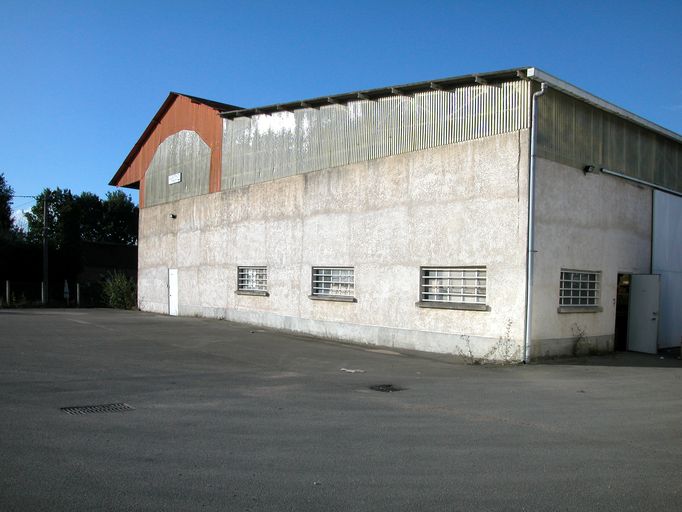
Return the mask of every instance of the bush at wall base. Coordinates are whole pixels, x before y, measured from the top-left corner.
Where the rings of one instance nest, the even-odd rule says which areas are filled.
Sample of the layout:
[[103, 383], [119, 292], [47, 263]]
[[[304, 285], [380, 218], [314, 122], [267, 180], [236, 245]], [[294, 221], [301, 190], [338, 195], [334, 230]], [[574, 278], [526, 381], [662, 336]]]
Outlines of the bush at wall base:
[[102, 289], [103, 300], [106, 305], [113, 308], [122, 309], [134, 309], [136, 306], [136, 284], [134, 280], [128, 277], [124, 273], [118, 272], [114, 272], [107, 275], [104, 281]]

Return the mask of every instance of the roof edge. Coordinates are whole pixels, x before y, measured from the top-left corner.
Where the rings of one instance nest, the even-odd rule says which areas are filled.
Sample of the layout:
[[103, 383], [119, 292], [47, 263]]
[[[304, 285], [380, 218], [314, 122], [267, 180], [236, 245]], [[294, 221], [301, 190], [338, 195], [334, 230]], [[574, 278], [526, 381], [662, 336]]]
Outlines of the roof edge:
[[616, 115], [676, 141], [682, 143], [682, 135], [672, 131], [605, 100], [537, 68], [533, 67], [527, 69], [527, 77], [538, 82], [544, 82], [553, 88], [588, 103], [601, 109]]
[[351, 92], [318, 97], [314, 98], [258, 107], [221, 112], [222, 117], [246, 117], [258, 114], [288, 111], [304, 108], [316, 107], [337, 103], [346, 103], [350, 101], [366, 99], [374, 99], [394, 95], [410, 95], [428, 90], [447, 90], [461, 85], [474, 83], [483, 84], [500, 82], [511, 79], [526, 79], [527, 66], [503, 70], [465, 75], [377, 88], [360, 90]]
[[512, 79], [526, 79], [547, 83], [550, 87], [567, 94], [673, 140], [682, 143], [682, 135], [646, 119], [558, 78], [535, 67], [519, 67], [498, 71], [486, 72], [378, 88], [361, 90], [345, 93], [246, 109], [237, 109], [221, 112], [221, 116], [226, 118], [245, 117], [260, 114], [269, 114], [281, 111], [290, 111], [303, 108], [315, 108], [336, 103], [346, 103], [350, 101], [365, 99], [373, 99], [398, 94], [408, 95], [428, 90], [443, 90], [470, 83], [486, 84]]

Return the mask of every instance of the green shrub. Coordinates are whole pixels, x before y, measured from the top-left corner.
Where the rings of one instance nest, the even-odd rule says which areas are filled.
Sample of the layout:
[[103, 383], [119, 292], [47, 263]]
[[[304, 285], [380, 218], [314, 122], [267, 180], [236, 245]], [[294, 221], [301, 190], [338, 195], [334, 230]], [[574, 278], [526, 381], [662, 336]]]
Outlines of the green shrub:
[[126, 275], [120, 272], [113, 272], [108, 275], [103, 284], [102, 290], [103, 300], [106, 305], [113, 308], [122, 309], [133, 309], [136, 305], [136, 285], [133, 279], [128, 278]]

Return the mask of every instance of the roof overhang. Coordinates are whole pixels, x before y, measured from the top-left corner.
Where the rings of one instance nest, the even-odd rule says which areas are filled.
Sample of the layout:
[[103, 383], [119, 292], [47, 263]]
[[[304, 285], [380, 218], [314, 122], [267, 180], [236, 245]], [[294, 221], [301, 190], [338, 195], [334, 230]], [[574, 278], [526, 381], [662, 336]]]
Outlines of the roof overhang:
[[220, 113], [224, 118], [231, 119], [242, 117], [308, 108], [317, 108], [332, 104], [345, 104], [351, 101], [363, 100], [374, 100], [384, 97], [396, 95], [410, 96], [416, 93], [432, 90], [449, 90], [469, 84], [494, 84], [511, 80], [527, 79], [546, 84], [553, 88], [650, 130], [678, 142], [682, 142], [682, 135], [676, 133], [589, 93], [569, 83], [555, 77], [535, 67], [523, 67], [511, 69], [446, 78], [364, 90], [309, 99], [245, 109], [234, 109]]
[[527, 68], [516, 68], [505, 70], [453, 77], [364, 90], [284, 103], [276, 104], [253, 108], [225, 111], [220, 114], [226, 118], [248, 117], [259, 114], [267, 114], [284, 111], [291, 111], [304, 108], [317, 108], [332, 104], [345, 104], [351, 101], [364, 100], [375, 100], [383, 97], [394, 96], [411, 96], [417, 93], [432, 90], [442, 90], [446, 91], [469, 84], [493, 84], [520, 78], [526, 79], [525, 72]]
[[537, 68], [527, 68], [526, 73], [528, 78], [541, 83], [543, 82], [552, 88], [586, 102], [596, 107], [616, 115], [627, 120], [672, 139], [682, 143], [682, 135], [676, 133], [607, 101], [558, 78]]

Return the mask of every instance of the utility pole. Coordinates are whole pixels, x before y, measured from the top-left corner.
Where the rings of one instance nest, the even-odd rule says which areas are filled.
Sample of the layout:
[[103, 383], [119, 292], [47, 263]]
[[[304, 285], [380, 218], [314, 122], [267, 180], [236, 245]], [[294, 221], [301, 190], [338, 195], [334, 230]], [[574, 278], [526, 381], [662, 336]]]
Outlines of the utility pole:
[[44, 195], [43, 210], [43, 285], [42, 302], [45, 306], [48, 302], [48, 249], [47, 226], [47, 208], [48, 194], [46, 190]]

